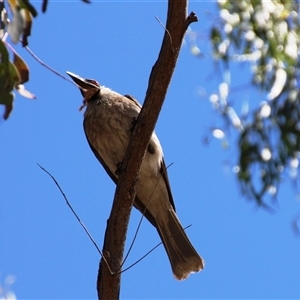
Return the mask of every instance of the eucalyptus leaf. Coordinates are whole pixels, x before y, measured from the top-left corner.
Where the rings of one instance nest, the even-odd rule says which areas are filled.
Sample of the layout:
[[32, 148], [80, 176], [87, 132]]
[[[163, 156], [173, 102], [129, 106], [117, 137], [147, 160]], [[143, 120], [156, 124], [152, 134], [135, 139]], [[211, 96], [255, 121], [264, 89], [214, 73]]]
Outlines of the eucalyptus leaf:
[[38, 13], [37, 12], [36, 10], [28, 0], [18, 0], [20, 8], [22, 9], [26, 9], [30, 12], [33, 17], [36, 17]]
[[0, 70], [0, 95], [4, 88], [7, 80], [8, 71], [9, 67], [8, 62], [9, 64], [9, 57], [8, 52], [5, 45], [1, 39], [0, 40], [0, 53], [1, 57]]
[[12, 42], [16, 44], [17, 43], [18, 43], [22, 33], [23, 33], [24, 21], [22, 16], [19, 10], [15, 8], [12, 8], [13, 17], [12, 21], [8, 24], [8, 33], [10, 34]]
[[13, 108], [13, 103], [14, 97], [13, 93], [5, 93], [1, 95], [0, 99], [0, 103], [3, 104], [4, 104], [5, 108], [3, 116], [3, 117], [6, 121], [10, 115], [11, 112]]
[[27, 82], [29, 79], [29, 68], [25, 61], [15, 52], [14, 55], [13, 62], [18, 71], [20, 78], [19, 83], [21, 84]]

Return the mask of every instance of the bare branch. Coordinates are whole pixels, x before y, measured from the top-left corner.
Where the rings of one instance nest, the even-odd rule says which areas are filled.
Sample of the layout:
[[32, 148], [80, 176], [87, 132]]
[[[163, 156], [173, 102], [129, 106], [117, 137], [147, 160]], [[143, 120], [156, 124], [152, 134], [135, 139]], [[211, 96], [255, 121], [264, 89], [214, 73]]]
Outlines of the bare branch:
[[169, 36], [171, 45], [172, 47], [172, 38], [168, 30], [156, 15], [155, 17], [156, 19], [165, 30]]
[[[31, 56], [43, 66], [45, 67], [52, 72], [63, 79], [68, 81], [76, 86], [77, 86], [76, 83], [67, 77], [66, 77], [48, 65], [41, 60], [28, 46], [25, 46], [26, 50], [30, 53]], [[13, 48], [7, 43], [7, 44], [12, 51], [15, 52]]]
[[[152, 69], [149, 80], [149, 83], [143, 107], [133, 130], [131, 139], [126, 152], [122, 165], [122, 170], [126, 170], [119, 177], [118, 183], [115, 194], [113, 205], [106, 232], [103, 253], [108, 253], [111, 268], [115, 270], [121, 268], [129, 218], [135, 194], [135, 186], [137, 179], [139, 170], [162, 106], [176, 63], [185, 32], [190, 23], [196, 21], [197, 17], [194, 13], [187, 17], [187, 0], [169, 0], [168, 5], [168, 12], [166, 28], [161, 48], [158, 59]], [[98, 295], [98, 299], [108, 299], [112, 300], [119, 299], [120, 289], [120, 274], [111, 275], [105, 264], [101, 261], [99, 269], [97, 285]]]
[[[140, 258], [132, 264], [124, 269], [123, 269], [121, 273], [123, 273], [131, 268], [137, 264], [141, 261], [146, 257], [158, 247], [163, 243], [161, 242], [155, 246], [151, 249], [145, 254]], [[183, 229], [185, 230], [193, 225], [188, 225], [188, 226]]]
[[65, 199], [66, 203], [71, 210], [74, 215], [92, 242], [101, 256], [103, 257], [109, 271], [110, 271], [112, 275], [113, 273], [110, 268], [108, 263], [104, 257], [103, 253], [102, 252], [99, 248], [97, 244], [92, 236], [73, 208], [67, 198], [65, 194], [57, 181], [53, 175], [43, 167], [39, 164], [37, 163], [38, 166], [46, 173], [51, 177], [55, 184], [58, 188], [64, 199]]

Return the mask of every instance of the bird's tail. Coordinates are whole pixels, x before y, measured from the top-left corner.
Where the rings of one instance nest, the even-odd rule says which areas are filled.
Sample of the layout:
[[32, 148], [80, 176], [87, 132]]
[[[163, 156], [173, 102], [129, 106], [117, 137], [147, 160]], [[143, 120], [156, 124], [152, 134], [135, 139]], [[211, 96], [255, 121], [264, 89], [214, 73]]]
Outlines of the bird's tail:
[[167, 217], [161, 218], [156, 218], [156, 227], [161, 238], [169, 258], [174, 276], [179, 280], [185, 279], [192, 273], [201, 271], [204, 267], [204, 261], [194, 248], [188, 238], [173, 209], [167, 210]]

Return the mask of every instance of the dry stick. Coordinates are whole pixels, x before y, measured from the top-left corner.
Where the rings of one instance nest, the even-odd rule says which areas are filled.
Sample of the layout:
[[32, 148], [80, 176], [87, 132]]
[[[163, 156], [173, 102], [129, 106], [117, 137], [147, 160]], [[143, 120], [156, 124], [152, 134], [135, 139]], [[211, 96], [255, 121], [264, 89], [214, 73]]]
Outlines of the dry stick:
[[165, 30], [167, 33], [170, 39], [170, 43], [172, 48], [172, 52], [174, 52], [173, 46], [172, 39], [171, 35], [169, 31], [165, 26], [156, 15], [155, 17], [156, 19]]
[[50, 176], [60, 191], [66, 202], [66, 203], [69, 207], [76, 218], [88, 236], [104, 260], [107, 266], [107, 267], [112, 275], [114, 274], [111, 269], [107, 261], [102, 252], [97, 245], [95, 241], [89, 232], [86, 227], [80, 219], [75, 211], [69, 202], [65, 194], [57, 181], [51, 173], [44, 168], [39, 164], [37, 163], [38, 166], [46, 173]]
[[143, 256], [134, 263], [120, 272], [118, 273], [122, 273], [128, 270], [134, 266], [142, 260], [147, 256], [159, 246], [163, 243], [161, 242], [158, 244], [149, 251]]
[[[117, 274], [122, 273], [128, 270], [132, 267], [134, 266], [142, 260], [152, 252], [159, 246], [163, 243], [161, 242], [158, 244], [150, 250], [144, 255], [139, 259], [131, 265], [120, 272], [116, 273]], [[183, 229], [185, 230], [192, 226], [192, 224], [189, 225], [184, 228]], [[174, 236], [169, 236], [171, 237], [175, 236], [173, 235]]]
[[5, 42], [6, 42], [6, 40], [9, 34], [7, 33], [9, 32], [5, 32], [2, 38], [2, 41]]
[[68, 81], [76, 86], [78, 85], [72, 80], [67, 77], [64, 76], [45, 63], [35, 54], [34, 53], [28, 46], [25, 46], [26, 50], [30, 53], [30, 55], [42, 65], [52, 72], [55, 73], [55, 74], [63, 79]]
[[3, 41], [13, 53], [17, 55], [18, 54], [12, 46], [5, 40], [3, 40]]

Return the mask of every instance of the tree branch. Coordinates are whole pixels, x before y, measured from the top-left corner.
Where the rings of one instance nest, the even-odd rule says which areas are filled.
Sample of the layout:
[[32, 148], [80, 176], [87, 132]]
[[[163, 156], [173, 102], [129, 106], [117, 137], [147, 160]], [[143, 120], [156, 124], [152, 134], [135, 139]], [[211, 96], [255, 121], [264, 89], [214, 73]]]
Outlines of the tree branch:
[[[187, 0], [169, 0], [168, 5], [168, 11], [166, 29], [158, 59], [153, 67], [150, 75], [148, 87], [143, 107], [139, 115], [130, 140], [122, 165], [123, 172], [119, 177], [118, 184], [116, 190], [111, 213], [106, 231], [103, 252], [113, 271], [118, 271], [122, 263], [124, 249], [127, 230], [130, 214], [135, 194], [135, 186], [138, 176], [139, 170], [162, 106], [177, 60], [184, 35], [190, 23], [197, 21], [197, 17], [194, 12], [187, 16]], [[98, 299], [119, 299], [121, 274], [111, 274], [101, 259], [99, 270], [97, 283]]]

